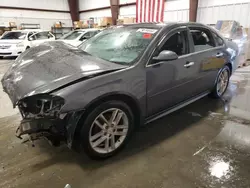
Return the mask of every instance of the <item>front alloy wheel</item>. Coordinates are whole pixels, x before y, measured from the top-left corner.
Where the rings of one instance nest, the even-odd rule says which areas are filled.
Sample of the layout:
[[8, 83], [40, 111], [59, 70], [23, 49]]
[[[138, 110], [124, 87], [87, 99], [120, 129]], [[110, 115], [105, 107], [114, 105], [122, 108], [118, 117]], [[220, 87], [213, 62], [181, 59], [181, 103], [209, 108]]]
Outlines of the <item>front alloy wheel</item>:
[[95, 159], [106, 158], [111, 156], [115, 154], [124, 146], [128, 140], [133, 130], [134, 124], [134, 116], [131, 109], [128, 105], [121, 101], [108, 101], [103, 103], [98, 106], [93, 110], [84, 118], [83, 126], [81, 132], [82, 146], [86, 154], [90, 157]]
[[115, 108], [111, 108], [99, 114], [92, 124], [89, 133], [89, 140], [90, 144], [94, 151], [98, 152], [99, 153], [104, 153], [104, 154], [112, 152], [118, 148], [124, 141], [127, 135], [128, 131], [128, 125], [129, 123], [127, 115], [122, 110]]

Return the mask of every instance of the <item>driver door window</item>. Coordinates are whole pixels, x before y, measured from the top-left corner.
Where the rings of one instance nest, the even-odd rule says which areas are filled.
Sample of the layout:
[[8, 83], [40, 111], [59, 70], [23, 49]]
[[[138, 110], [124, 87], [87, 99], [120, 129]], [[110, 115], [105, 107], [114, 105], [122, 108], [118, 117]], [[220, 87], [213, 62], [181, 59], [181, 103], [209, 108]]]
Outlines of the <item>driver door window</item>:
[[166, 50], [172, 51], [176, 53], [179, 56], [186, 55], [188, 53], [188, 49], [187, 32], [185, 31], [179, 31], [168, 38], [167, 40], [163, 45], [160, 50], [160, 52]]

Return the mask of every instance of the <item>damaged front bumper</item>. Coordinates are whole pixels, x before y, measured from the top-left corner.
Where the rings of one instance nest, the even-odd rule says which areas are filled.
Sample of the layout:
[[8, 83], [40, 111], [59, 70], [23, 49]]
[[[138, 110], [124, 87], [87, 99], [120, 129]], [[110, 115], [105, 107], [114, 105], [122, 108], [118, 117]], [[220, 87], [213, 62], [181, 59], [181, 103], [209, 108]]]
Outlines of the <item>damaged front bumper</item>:
[[56, 124], [58, 124], [58, 120], [43, 119], [41, 118], [39, 119], [23, 119], [20, 124], [16, 131], [16, 136], [21, 139], [22, 139], [22, 135], [29, 134], [41, 133], [50, 134], [56, 134], [59, 132], [54, 130], [53, 132], [54, 126]]
[[33, 142], [35, 140], [42, 138], [46, 138], [53, 146], [57, 146], [61, 144], [62, 143], [66, 143], [69, 148], [74, 150], [79, 151], [80, 142], [77, 138], [77, 132], [78, 134], [77, 126], [84, 112], [83, 110], [79, 110], [79, 111], [70, 112], [66, 114], [60, 116], [56, 119], [52, 119], [44, 117], [45, 118], [33, 119], [23, 119], [20, 124], [16, 131], [16, 136], [21, 139], [24, 135], [28, 135], [28, 140]]
[[46, 94], [40, 94], [34, 96], [28, 97], [21, 100], [17, 103], [18, 107], [23, 119], [20, 124], [16, 131], [16, 136], [21, 139], [23, 135], [28, 135], [31, 141], [44, 137], [51, 141], [53, 143], [59, 143], [62, 141], [68, 140], [67, 139], [66, 127], [68, 118], [67, 113], [63, 114], [59, 112], [64, 104], [64, 99], [57, 96]]
[[65, 141], [67, 140], [66, 136], [66, 132], [65, 128], [64, 121], [60, 119], [52, 119], [41, 118], [37, 119], [24, 119], [21, 121], [19, 126], [16, 131], [16, 137], [17, 137], [22, 140], [22, 136], [27, 135], [29, 136], [29, 140], [32, 141], [39, 139], [43, 137], [47, 138], [53, 145], [58, 145], [61, 141]]
[[63, 142], [66, 143], [69, 148], [73, 148], [78, 151], [78, 141], [75, 140], [76, 136], [78, 123], [85, 110], [81, 109], [75, 111], [67, 112], [62, 112], [61, 110], [65, 104], [65, 100], [58, 96], [50, 94], [39, 94], [28, 97], [22, 99], [17, 102], [18, 107], [23, 119], [18, 127], [16, 131], [16, 136], [21, 139], [22, 139], [24, 135], [28, 135], [30, 141], [33, 141], [43, 137], [47, 138], [53, 145]]

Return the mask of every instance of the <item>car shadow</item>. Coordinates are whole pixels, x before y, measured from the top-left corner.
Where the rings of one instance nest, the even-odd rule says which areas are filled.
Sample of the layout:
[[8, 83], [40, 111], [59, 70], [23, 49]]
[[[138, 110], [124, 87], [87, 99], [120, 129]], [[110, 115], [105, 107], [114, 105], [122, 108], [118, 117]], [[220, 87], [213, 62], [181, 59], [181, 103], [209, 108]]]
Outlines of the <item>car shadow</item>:
[[[136, 130], [127, 146], [117, 155], [105, 160], [97, 161], [89, 159], [84, 153], [79, 154], [70, 150], [65, 146], [54, 149], [51, 152], [51, 147], [40, 147], [41, 152], [48, 152], [52, 155], [49, 159], [35, 164], [31, 166], [34, 172], [50, 166], [56, 163], [76, 163], [80, 165], [84, 170], [90, 172], [104, 166], [107, 166], [120, 161], [137, 154], [174, 136], [180, 132], [191, 127], [200, 121], [204, 118], [208, 117], [209, 113], [217, 111], [215, 112], [228, 113], [230, 105], [229, 104], [231, 100], [234, 93], [228, 91], [223, 99], [213, 99], [206, 97], [175, 112], [165, 117], [151, 123], [147, 125], [140, 127]], [[188, 112], [196, 112], [199, 116], [193, 116]], [[48, 144], [44, 142], [40, 144]]]

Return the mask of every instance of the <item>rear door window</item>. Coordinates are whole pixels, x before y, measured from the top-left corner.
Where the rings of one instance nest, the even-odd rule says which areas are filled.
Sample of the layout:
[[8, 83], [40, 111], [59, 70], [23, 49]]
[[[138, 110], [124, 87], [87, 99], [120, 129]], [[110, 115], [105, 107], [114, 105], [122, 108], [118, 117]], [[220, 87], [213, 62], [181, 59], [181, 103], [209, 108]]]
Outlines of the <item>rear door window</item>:
[[190, 31], [193, 39], [194, 47], [195, 52], [197, 52], [210, 49], [216, 47], [216, 45], [214, 41], [213, 37], [210, 31], [206, 29], [200, 28], [190, 28]]

